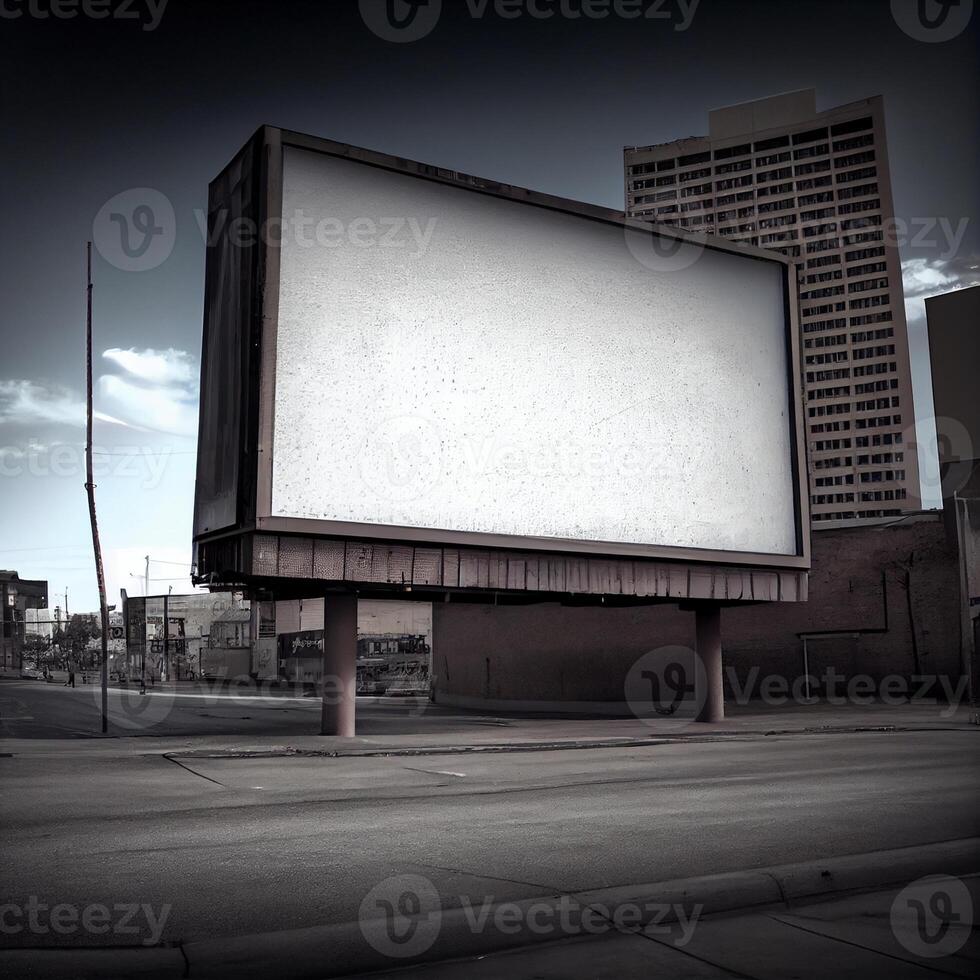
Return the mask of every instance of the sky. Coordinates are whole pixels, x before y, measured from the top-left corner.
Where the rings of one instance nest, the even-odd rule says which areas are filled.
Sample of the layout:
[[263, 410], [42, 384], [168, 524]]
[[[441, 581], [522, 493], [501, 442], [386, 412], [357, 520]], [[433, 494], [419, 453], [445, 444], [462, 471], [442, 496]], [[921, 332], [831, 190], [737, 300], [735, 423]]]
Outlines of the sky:
[[[85, 242], [94, 239], [97, 496], [110, 603], [118, 603], [121, 587], [141, 595], [148, 554], [152, 593], [188, 591], [205, 250], [200, 224], [209, 182], [260, 124], [271, 124], [609, 207], [623, 207], [622, 147], [705, 134], [708, 109], [803, 88], [815, 87], [820, 110], [880, 93], [885, 101], [896, 216], [911, 229], [902, 248], [918, 417], [932, 416], [923, 297], [978, 282], [978, 17], [967, 0], [930, 34], [914, 21], [915, 0], [755, 2], [717, 0], [431, 0], [394, 41], [379, 14], [386, 0], [204, 2], [200, 0], [1, 0], [0, 10], [1, 167], [0, 206], [0, 567], [50, 581], [51, 605], [61, 605], [67, 588], [71, 612], [98, 608], [84, 482]], [[145, 255], [123, 254], [115, 218], [135, 196], [150, 201], [169, 229]]]

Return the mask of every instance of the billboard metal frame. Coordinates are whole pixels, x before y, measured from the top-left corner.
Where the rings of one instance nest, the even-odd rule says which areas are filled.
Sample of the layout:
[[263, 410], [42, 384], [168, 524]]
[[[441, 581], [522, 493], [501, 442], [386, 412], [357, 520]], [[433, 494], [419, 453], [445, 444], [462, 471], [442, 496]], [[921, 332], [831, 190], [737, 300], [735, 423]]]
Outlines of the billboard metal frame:
[[[230, 536], [248, 535], [261, 541], [280, 536], [420, 547], [506, 550], [554, 557], [644, 560], [690, 566], [805, 573], [810, 568], [810, 540], [797, 291], [797, 263], [791, 258], [750, 245], [740, 245], [712, 236], [694, 235], [666, 226], [629, 218], [619, 212], [495, 182], [300, 133], [263, 126], [212, 184], [209, 214], [217, 205], [215, 186], [248, 153], [255, 162], [253, 197], [261, 225], [282, 221], [284, 148], [294, 147], [453, 187], [461, 193], [480, 193], [623, 228], [782, 266], [789, 400], [796, 548], [792, 555], [523, 536], [273, 516], [271, 512], [280, 259], [280, 249], [263, 235], [253, 244], [258, 256], [239, 286], [249, 294], [251, 360], [243, 383], [242, 404], [229, 409], [241, 412], [239, 443], [242, 451], [236, 476], [236, 521], [219, 527], [201, 527], [196, 502], [194, 540], [199, 554], [213, 544], [227, 556]], [[205, 427], [204, 380], [208, 375], [208, 359], [223, 356], [223, 351], [209, 349], [206, 312], [202, 361], [201, 454], [208, 451]], [[201, 572], [214, 574], [217, 565], [205, 558]], [[252, 545], [237, 550], [247, 558], [235, 564], [248, 565]], [[252, 569], [238, 568], [248, 578]]]

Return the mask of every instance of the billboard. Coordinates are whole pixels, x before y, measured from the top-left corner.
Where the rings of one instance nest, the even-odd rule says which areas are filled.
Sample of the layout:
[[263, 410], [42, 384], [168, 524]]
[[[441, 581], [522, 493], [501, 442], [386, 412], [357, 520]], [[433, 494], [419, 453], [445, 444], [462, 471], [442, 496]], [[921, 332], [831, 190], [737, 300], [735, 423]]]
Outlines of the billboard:
[[[629, 222], [616, 212], [512, 188], [330, 142], [264, 129], [212, 185], [196, 528], [197, 541], [238, 528], [335, 538], [745, 564], [771, 568], [807, 568], [808, 544], [800, 423], [795, 268], [779, 255]], [[229, 243], [228, 217], [258, 229], [254, 244]]]

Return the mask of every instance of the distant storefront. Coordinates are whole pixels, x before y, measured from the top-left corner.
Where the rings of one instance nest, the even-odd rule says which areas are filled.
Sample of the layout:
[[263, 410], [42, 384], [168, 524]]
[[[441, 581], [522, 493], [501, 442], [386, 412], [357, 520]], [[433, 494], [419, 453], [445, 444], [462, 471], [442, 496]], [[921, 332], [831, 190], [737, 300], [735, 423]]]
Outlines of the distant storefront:
[[[156, 596], [129, 596], [123, 591], [123, 628], [126, 650], [116, 672], [121, 679], [172, 680], [193, 680], [207, 675], [209, 667], [213, 669], [223, 650], [232, 649], [235, 671], [244, 663], [247, 676], [249, 657], [249, 606], [238, 593], [225, 592]], [[228, 614], [233, 625], [231, 630], [221, 626], [212, 640], [213, 627]]]
[[[383, 633], [359, 633], [357, 655], [357, 689], [359, 694], [391, 695], [400, 694], [426, 694], [428, 689], [430, 647], [424, 634]], [[279, 667], [278, 674], [280, 679], [288, 683], [317, 685], [322, 679], [323, 629], [312, 629], [282, 633], [277, 637]]]
[[[253, 623], [252, 604], [237, 594], [218, 592], [131, 598], [124, 593], [121, 629], [125, 636], [125, 655], [118, 658], [118, 676], [155, 682], [159, 680], [230, 679], [272, 681], [316, 687], [322, 682], [323, 636], [323, 600], [257, 601]], [[431, 651], [431, 607], [428, 603], [366, 600], [358, 604], [357, 691], [363, 694], [428, 694]]]
[[0, 671], [20, 671], [23, 666], [23, 651], [26, 639], [26, 610], [31, 609], [43, 609], [47, 607], [48, 581], [21, 579], [16, 571], [0, 570]]

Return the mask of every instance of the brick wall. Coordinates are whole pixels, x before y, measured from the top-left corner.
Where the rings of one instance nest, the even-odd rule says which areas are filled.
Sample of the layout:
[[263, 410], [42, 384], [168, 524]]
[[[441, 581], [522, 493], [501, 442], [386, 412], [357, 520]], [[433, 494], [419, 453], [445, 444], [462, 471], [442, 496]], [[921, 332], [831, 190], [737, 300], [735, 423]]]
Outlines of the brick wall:
[[[888, 625], [887, 632], [809, 640], [810, 673], [833, 667], [844, 675], [866, 674], [877, 680], [891, 674], [940, 673], [958, 676], [960, 669], [957, 559], [938, 515], [917, 515], [898, 523], [815, 530], [808, 603], [770, 603], [723, 610], [722, 635], [726, 666], [731, 664], [742, 681], [753, 666], [791, 679], [803, 673], [801, 632], [877, 629]], [[621, 702], [625, 674], [638, 656], [661, 645], [694, 645], [694, 615], [669, 604], [626, 608], [564, 607], [559, 605], [495, 606], [435, 603], [433, 607], [433, 667], [437, 697], [547, 702]]]

